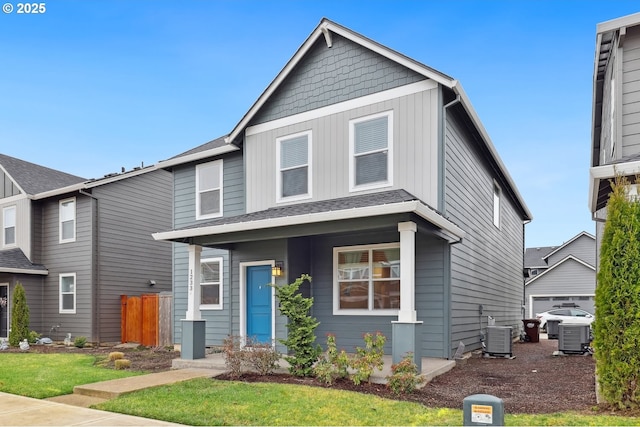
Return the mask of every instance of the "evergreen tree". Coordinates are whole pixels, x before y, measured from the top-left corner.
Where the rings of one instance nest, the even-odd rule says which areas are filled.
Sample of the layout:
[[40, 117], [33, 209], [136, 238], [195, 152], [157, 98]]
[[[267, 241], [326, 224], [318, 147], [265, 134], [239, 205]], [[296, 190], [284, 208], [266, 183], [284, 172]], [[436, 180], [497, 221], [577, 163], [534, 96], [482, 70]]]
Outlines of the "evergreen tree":
[[607, 216], [602, 237], [599, 270], [597, 276], [596, 299], [596, 315], [593, 325], [597, 375], [601, 396], [610, 404], [620, 408], [640, 408], [640, 340], [640, 202], [627, 198], [628, 180], [618, 177], [612, 185], [612, 192], [608, 203]]
[[18, 346], [21, 341], [29, 338], [29, 325], [30, 319], [29, 310], [26, 299], [26, 295], [22, 284], [18, 282], [15, 287], [12, 302], [11, 327], [9, 335], [9, 344], [12, 346]]

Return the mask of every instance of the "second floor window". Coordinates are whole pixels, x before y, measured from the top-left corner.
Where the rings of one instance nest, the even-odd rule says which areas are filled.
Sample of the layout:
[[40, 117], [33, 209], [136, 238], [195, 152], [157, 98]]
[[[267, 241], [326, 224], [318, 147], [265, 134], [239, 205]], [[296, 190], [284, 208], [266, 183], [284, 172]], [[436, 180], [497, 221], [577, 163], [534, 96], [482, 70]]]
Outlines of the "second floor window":
[[196, 219], [205, 219], [219, 217], [223, 214], [222, 204], [223, 167], [223, 160], [219, 160], [202, 164], [196, 166]]
[[76, 198], [61, 200], [59, 204], [59, 218], [60, 224], [59, 223], [60, 243], [72, 242], [76, 240]]
[[393, 116], [391, 111], [349, 121], [350, 149], [350, 191], [388, 186], [392, 184], [392, 130]]
[[496, 227], [500, 228], [500, 202], [501, 192], [500, 187], [496, 184], [494, 184], [493, 189], [493, 223]]
[[310, 167], [311, 163], [310, 158], [311, 132], [305, 132], [303, 133], [289, 136], [277, 139], [277, 147], [278, 175], [277, 179], [278, 185], [278, 199], [299, 198], [305, 198], [310, 196], [310, 184], [311, 180]]
[[15, 205], [10, 207], [4, 208], [3, 213], [3, 246], [12, 246], [16, 244], [16, 209]]

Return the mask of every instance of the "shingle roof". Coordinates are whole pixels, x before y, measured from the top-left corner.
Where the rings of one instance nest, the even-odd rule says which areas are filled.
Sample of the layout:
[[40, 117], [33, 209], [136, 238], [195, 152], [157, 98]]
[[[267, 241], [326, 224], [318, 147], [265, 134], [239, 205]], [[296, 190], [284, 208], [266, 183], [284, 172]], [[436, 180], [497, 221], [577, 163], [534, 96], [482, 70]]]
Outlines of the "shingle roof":
[[550, 253], [554, 250], [558, 248], [558, 246], [552, 246], [548, 247], [525, 248], [524, 264], [524, 268], [549, 267], [544, 259], [545, 256]]
[[225, 136], [221, 137], [217, 138], [187, 151], [172, 157], [169, 159], [173, 159], [197, 153], [227, 145], [225, 142]]
[[20, 248], [14, 248], [0, 251], [0, 272], [4, 269], [41, 271], [46, 272], [47, 270], [43, 265], [31, 263]]
[[0, 154], [0, 164], [17, 184], [28, 194], [32, 195], [80, 183], [86, 181], [86, 179], [25, 161], [2, 154]]
[[230, 217], [226, 217], [195, 224], [178, 229], [182, 230], [205, 227], [278, 218], [341, 210], [367, 207], [418, 200], [416, 197], [404, 190], [390, 190], [392, 191], [362, 195], [305, 203], [270, 208], [266, 210]]

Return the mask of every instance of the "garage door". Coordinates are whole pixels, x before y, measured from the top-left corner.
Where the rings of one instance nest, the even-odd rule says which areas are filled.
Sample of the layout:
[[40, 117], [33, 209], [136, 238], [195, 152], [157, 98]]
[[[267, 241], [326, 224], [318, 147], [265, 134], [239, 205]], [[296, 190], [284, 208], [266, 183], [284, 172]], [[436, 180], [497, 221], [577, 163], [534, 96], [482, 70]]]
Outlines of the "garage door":
[[590, 313], [595, 314], [595, 302], [593, 296], [555, 296], [551, 297], [533, 297], [533, 314], [538, 313], [556, 308], [554, 306], [573, 303], [580, 308]]

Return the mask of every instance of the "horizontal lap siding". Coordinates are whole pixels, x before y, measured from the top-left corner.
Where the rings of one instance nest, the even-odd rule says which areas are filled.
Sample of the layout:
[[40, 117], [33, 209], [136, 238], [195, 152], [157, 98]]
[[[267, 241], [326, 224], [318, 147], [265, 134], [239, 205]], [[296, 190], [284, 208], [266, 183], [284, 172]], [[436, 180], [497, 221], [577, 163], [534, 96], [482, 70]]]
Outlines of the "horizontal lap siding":
[[42, 293], [44, 282], [44, 276], [28, 275], [4, 273], [0, 273], [0, 284], [8, 284], [8, 304], [1, 310], [3, 316], [7, 315], [7, 327], [11, 328], [11, 314], [15, 290], [15, 286], [18, 282], [23, 286], [30, 315], [29, 329], [37, 332], [44, 336], [55, 339], [55, 335], [51, 336], [50, 331], [52, 325], [47, 322], [43, 316], [43, 300]]
[[595, 239], [585, 235], [583, 235], [578, 238], [566, 246], [560, 249], [548, 257], [548, 265], [551, 266], [555, 264], [570, 255], [571, 255], [595, 267], [595, 258], [596, 254]]
[[[99, 244], [98, 254], [99, 266], [99, 316], [100, 340], [108, 342], [117, 342], [121, 339], [120, 322], [121, 316], [120, 295], [136, 296], [141, 294], [167, 292], [172, 290], [171, 243], [153, 240], [152, 233], [170, 229], [172, 224], [172, 174], [163, 170], [158, 170], [98, 187], [93, 190], [93, 195], [98, 198]], [[148, 280], [153, 280], [157, 283], [151, 288]]]
[[[461, 242], [451, 246], [451, 349], [456, 348], [461, 340], [469, 351], [480, 347], [481, 324], [486, 325], [487, 316], [494, 316], [497, 325], [517, 326], [520, 322], [523, 299], [523, 227], [522, 220], [503, 186], [500, 202], [500, 229], [493, 225], [493, 176], [490, 168], [478, 151], [470, 136], [451, 113], [447, 119], [446, 148], [446, 211], [449, 218], [464, 229], [467, 234]], [[479, 304], [483, 304], [483, 315], [479, 311]]]
[[542, 296], [559, 295], [595, 295], [596, 275], [595, 270], [588, 267], [572, 259], [568, 259], [561, 264], [537, 278], [532, 282], [526, 285], [526, 313], [529, 313], [529, 296], [534, 295]]
[[[230, 257], [228, 251], [207, 248], [203, 248], [201, 255], [202, 259], [210, 257], [223, 257], [223, 310], [206, 310], [201, 312], [202, 318], [206, 320], [206, 345], [221, 345], [224, 338], [232, 333], [230, 322], [231, 314], [237, 315], [237, 299], [234, 304], [231, 288], [231, 277], [238, 274], [236, 270], [230, 270]], [[173, 172], [174, 180], [173, 184], [174, 198], [174, 229], [197, 223], [195, 208], [195, 163], [177, 168]], [[174, 343], [180, 343], [182, 339], [182, 324], [181, 320], [185, 318], [187, 307], [188, 262], [188, 244], [173, 243], [173, 277], [174, 293], [173, 308], [174, 330]], [[223, 158], [223, 216], [233, 216], [244, 213], [244, 190], [243, 159], [241, 153], [234, 153]]]
[[[62, 338], [67, 333], [71, 333], [73, 337], [84, 336], [90, 341], [94, 341], [93, 328], [94, 324], [93, 311], [93, 265], [94, 248], [92, 240], [95, 231], [92, 223], [95, 212], [92, 198], [76, 194], [76, 242], [59, 244], [59, 200], [65, 199], [69, 196], [46, 200], [42, 202], [43, 216], [42, 221], [43, 227], [43, 239], [42, 243], [43, 251], [42, 261], [50, 273], [46, 277], [43, 292], [43, 321], [45, 326], [60, 324]], [[59, 274], [76, 273], [76, 314], [59, 313]]]

